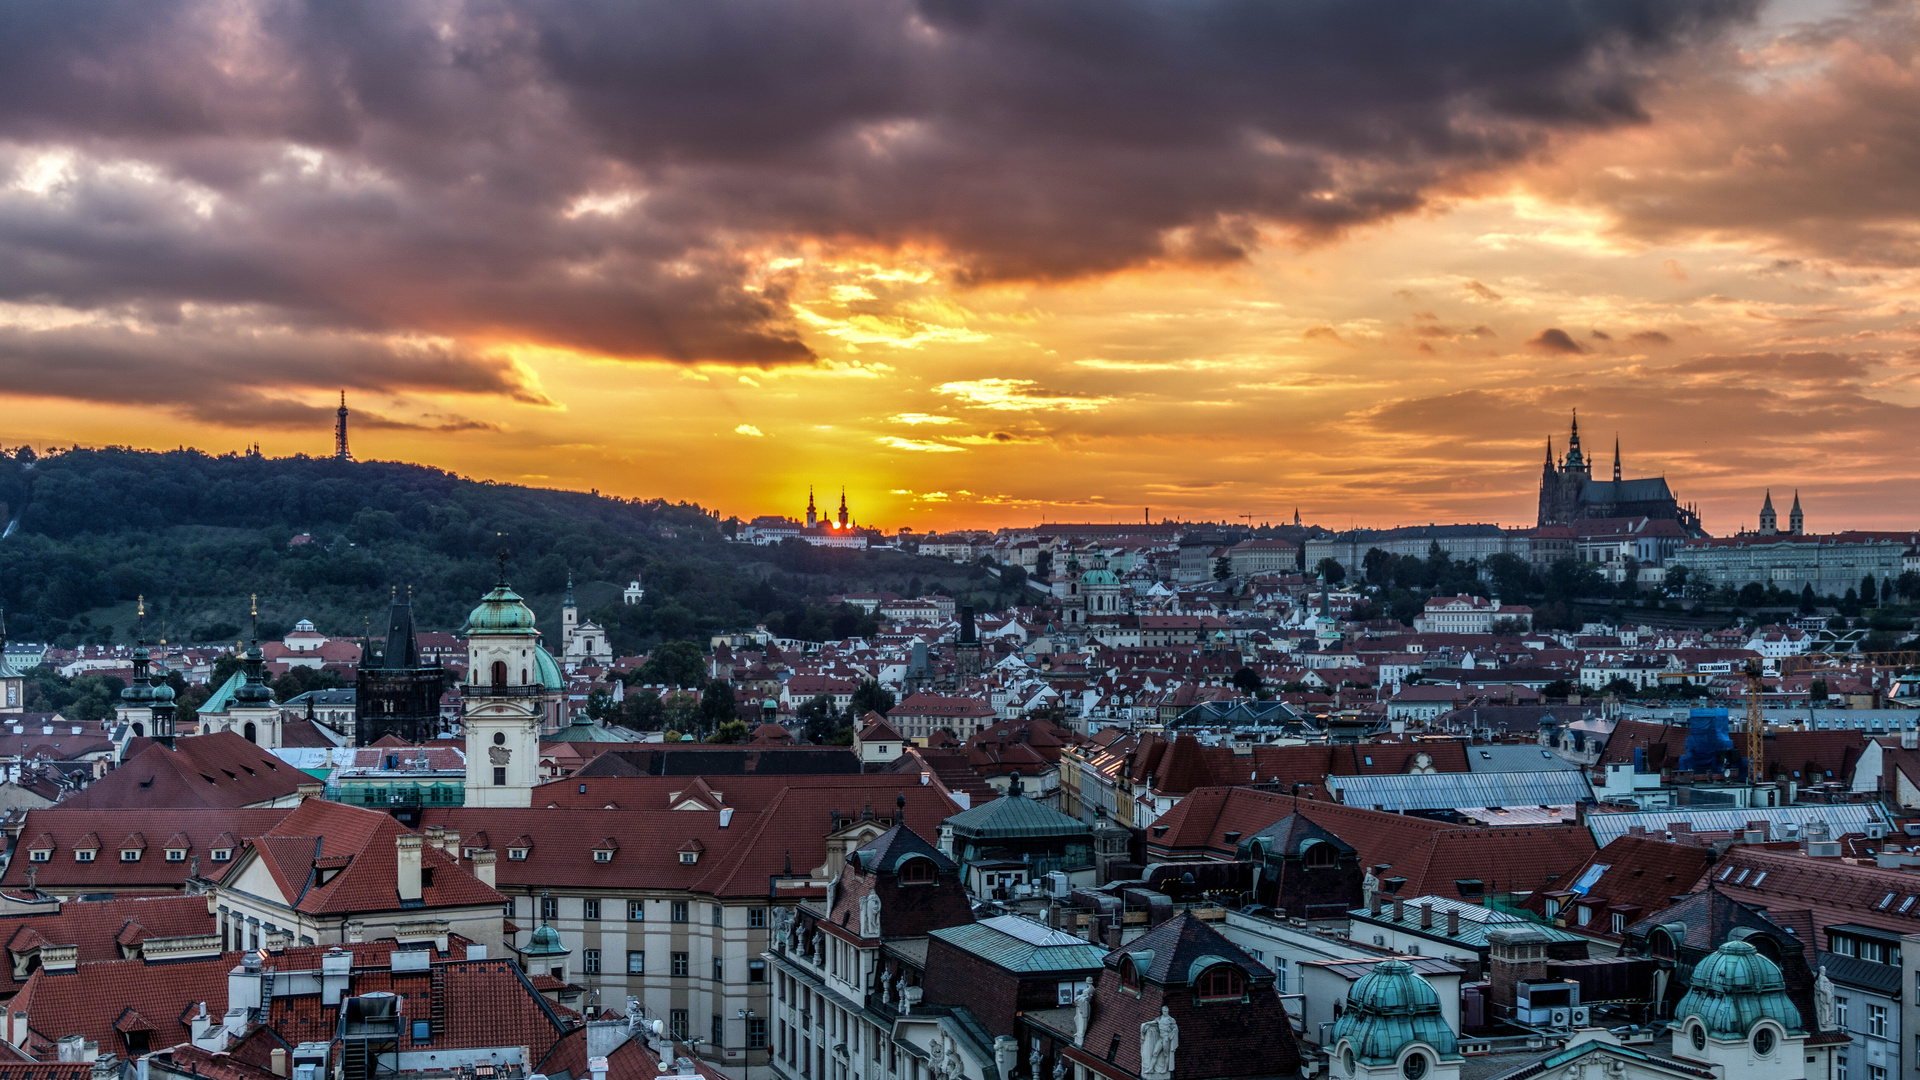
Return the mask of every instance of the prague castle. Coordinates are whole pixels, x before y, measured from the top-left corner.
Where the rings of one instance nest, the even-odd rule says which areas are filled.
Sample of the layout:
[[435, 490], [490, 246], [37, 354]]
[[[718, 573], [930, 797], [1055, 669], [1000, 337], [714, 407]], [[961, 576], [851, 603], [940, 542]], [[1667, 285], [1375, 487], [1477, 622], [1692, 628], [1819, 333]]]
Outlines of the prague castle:
[[1695, 507], [1678, 503], [1664, 477], [1623, 479], [1619, 444], [1616, 438], [1612, 480], [1594, 479], [1592, 466], [1582, 451], [1576, 412], [1573, 419], [1568, 450], [1561, 462], [1556, 466], [1549, 437], [1539, 496], [1538, 525], [1567, 524], [1588, 519], [1643, 517], [1677, 522], [1691, 537], [1705, 535]]

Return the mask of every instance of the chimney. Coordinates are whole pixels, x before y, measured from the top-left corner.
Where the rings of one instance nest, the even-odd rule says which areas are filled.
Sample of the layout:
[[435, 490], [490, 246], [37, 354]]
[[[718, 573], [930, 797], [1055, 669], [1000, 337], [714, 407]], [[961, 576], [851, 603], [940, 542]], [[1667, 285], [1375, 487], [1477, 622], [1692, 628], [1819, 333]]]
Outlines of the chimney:
[[276, 1075], [284, 1077], [288, 1075], [288, 1060], [286, 1047], [275, 1047], [270, 1050], [270, 1071]]
[[1433, 906], [1431, 902], [1420, 904], [1420, 925], [1423, 930], [1431, 930], [1433, 926]]
[[472, 862], [474, 876], [482, 883], [491, 888], [496, 886], [497, 851], [489, 849], [474, 851]]
[[416, 833], [404, 833], [396, 836], [398, 877], [397, 884], [398, 896], [402, 902], [422, 900], [422, 853], [423, 837]]
[[1377, 918], [1381, 915], [1386, 896], [1384, 892], [1377, 889], [1370, 895], [1370, 914]]
[[445, 846], [444, 839], [444, 827], [439, 825], [426, 825], [422, 831], [424, 837], [423, 846], [444, 850]]
[[1452, 938], [1458, 938], [1460, 933], [1460, 913], [1458, 909], [1448, 909], [1447, 928], [1447, 935]]
[[319, 782], [299, 784], [296, 789], [296, 796], [303, 802], [308, 799], [318, 799], [324, 796], [324, 784]]
[[453, 859], [457, 861], [461, 858], [461, 833], [458, 829], [447, 828], [443, 834], [443, 850]]
[[1403, 921], [1404, 917], [1404, 901], [1402, 897], [1396, 895], [1393, 900], [1392, 920], [1397, 923]]
[[257, 1010], [263, 1007], [262, 994], [263, 974], [257, 952], [242, 953], [242, 963], [230, 971], [228, 992], [227, 1013], [236, 1010]]

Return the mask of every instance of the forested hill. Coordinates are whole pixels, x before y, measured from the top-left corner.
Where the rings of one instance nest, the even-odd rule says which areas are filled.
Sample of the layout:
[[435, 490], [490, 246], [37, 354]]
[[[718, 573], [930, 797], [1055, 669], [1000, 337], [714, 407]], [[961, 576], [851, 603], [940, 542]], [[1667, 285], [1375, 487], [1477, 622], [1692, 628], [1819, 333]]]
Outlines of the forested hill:
[[[607, 623], [618, 647], [635, 650], [661, 638], [702, 638], [708, 631], [766, 620], [792, 636], [821, 637], [858, 628], [858, 620], [817, 603], [833, 591], [946, 589], [958, 595], [994, 588], [982, 571], [889, 552], [834, 552], [793, 545], [775, 551], [726, 542], [727, 524], [699, 506], [479, 482], [414, 464], [108, 449], [39, 454], [0, 451], [0, 593], [11, 638], [75, 642], [130, 639], [134, 597], [148, 597], [150, 636], [182, 641], [231, 641], [245, 626], [248, 594], [261, 595], [263, 636], [280, 634], [302, 617], [337, 635], [383, 630], [389, 592], [411, 586], [421, 626], [453, 630], [497, 576], [496, 550], [509, 551], [508, 575], [552, 635], [569, 571], [586, 614]], [[636, 608], [620, 604], [620, 590], [635, 576], [645, 582], [647, 600]]]

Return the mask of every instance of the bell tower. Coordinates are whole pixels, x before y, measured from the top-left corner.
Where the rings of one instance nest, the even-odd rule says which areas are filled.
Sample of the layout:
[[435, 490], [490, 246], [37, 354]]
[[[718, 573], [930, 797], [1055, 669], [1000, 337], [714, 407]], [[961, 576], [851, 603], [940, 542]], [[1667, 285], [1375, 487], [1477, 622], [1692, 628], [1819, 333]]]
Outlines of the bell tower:
[[539, 781], [539, 738], [545, 689], [540, 677], [540, 655], [533, 613], [504, 580], [504, 556], [501, 579], [469, 615], [466, 631], [470, 671], [462, 690], [466, 771], [465, 806], [529, 807], [532, 787]]

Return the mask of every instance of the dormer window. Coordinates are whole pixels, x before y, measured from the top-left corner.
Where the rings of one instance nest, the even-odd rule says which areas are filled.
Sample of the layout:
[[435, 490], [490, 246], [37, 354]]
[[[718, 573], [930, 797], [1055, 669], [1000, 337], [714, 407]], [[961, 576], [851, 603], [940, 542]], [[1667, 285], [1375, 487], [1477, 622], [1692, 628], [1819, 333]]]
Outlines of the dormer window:
[[697, 863], [698, 857], [698, 853], [693, 851], [681, 851], [679, 854], [679, 859], [682, 865], [693, 865]]
[[50, 861], [52, 849], [35, 849], [29, 852], [30, 861], [42, 863]]
[[1200, 1002], [1223, 1001], [1240, 1001], [1246, 996], [1246, 982], [1244, 972], [1232, 964], [1219, 964], [1204, 971], [1195, 985], [1196, 996]]
[[1120, 981], [1122, 988], [1131, 992], [1137, 996], [1140, 989], [1140, 978], [1138, 970], [1133, 960], [1130, 957], [1122, 961], [1120, 969]]
[[120, 851], [120, 861], [123, 863], [131, 863], [140, 861], [142, 854], [141, 849], [124, 849]]
[[507, 852], [509, 861], [523, 861], [527, 858], [529, 849], [524, 847], [508, 847]]
[[210, 851], [210, 856], [213, 862], [222, 863], [232, 860], [232, 848], [215, 848]]
[[96, 852], [92, 849], [79, 849], [75, 851], [75, 857], [77, 862], [88, 863], [94, 861]]
[[[594, 850], [593, 854], [593, 858], [596, 863], [610, 863], [613, 855], [612, 850], [602, 848]], [[683, 856], [683, 861], [691, 861], [686, 859]]]
[[932, 860], [922, 857], [910, 858], [898, 868], [897, 877], [900, 885], [932, 884], [937, 881], [938, 869]]
[[184, 862], [187, 858], [187, 850], [183, 848], [168, 848], [165, 852], [165, 860], [170, 863]]

